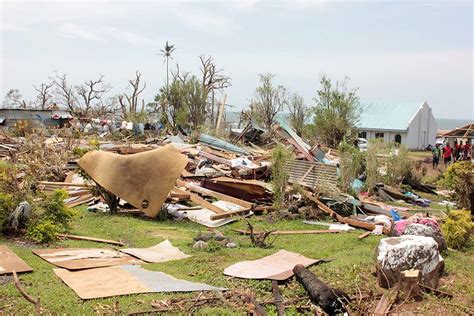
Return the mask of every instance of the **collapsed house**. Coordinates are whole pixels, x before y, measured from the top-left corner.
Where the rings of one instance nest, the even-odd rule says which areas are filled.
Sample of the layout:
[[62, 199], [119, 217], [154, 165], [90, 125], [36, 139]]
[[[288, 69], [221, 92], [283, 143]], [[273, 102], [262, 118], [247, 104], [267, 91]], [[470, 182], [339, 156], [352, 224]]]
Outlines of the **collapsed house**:
[[0, 128], [9, 129], [20, 123], [26, 123], [28, 128], [61, 128], [66, 126], [73, 117], [69, 111], [53, 109], [13, 109], [4, 108], [0, 110]]

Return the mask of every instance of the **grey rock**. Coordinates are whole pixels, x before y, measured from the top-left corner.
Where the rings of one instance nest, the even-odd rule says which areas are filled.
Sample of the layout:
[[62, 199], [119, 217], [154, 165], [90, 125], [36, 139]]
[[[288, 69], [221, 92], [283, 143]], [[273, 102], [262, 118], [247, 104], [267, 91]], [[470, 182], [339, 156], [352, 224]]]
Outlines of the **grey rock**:
[[445, 239], [441, 233], [441, 232], [436, 230], [429, 226], [421, 224], [416, 223], [412, 223], [412, 224], [407, 225], [406, 229], [405, 227], [404, 235], [411, 235], [420, 236], [431, 237], [437, 242], [439, 251], [443, 251], [447, 249], [447, 244]]
[[194, 243], [192, 248], [194, 249], [192, 250], [204, 250], [208, 248], [209, 246], [207, 242], [200, 240], [199, 240]]
[[444, 269], [444, 261], [439, 252], [437, 242], [431, 237], [408, 235], [397, 237], [384, 238], [380, 241], [376, 251], [376, 270], [378, 283], [381, 287], [388, 288], [395, 286], [398, 282], [402, 271], [413, 269], [421, 270], [422, 278], [422, 284], [435, 288], [438, 286], [439, 278]]

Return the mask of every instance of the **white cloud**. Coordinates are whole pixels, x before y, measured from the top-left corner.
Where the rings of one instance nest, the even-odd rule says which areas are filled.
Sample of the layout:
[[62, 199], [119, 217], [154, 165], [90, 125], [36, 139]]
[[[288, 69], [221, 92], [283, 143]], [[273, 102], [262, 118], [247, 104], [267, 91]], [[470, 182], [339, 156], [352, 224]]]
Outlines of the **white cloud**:
[[197, 9], [195, 8], [191, 9], [182, 7], [184, 8], [175, 11], [176, 16], [181, 19], [182, 22], [196, 29], [210, 33], [219, 34], [223, 34], [232, 31], [236, 31], [241, 29], [241, 27], [236, 20], [232, 17], [228, 15], [224, 15], [215, 11], [211, 9]]
[[61, 25], [58, 30], [63, 37], [74, 39], [79, 39], [98, 42], [105, 42], [116, 41], [121, 42], [135, 46], [157, 46], [157, 41], [143, 35], [133, 32], [127, 30], [123, 30], [112, 26], [88, 27], [77, 24], [67, 23]]
[[62, 24], [59, 28], [59, 33], [60, 31], [61, 35], [67, 38], [77, 39], [81, 39], [95, 41], [104, 41], [104, 39], [100, 36], [99, 36], [97, 32], [93, 30], [89, 30], [86, 28], [80, 25], [68, 23], [64, 24]]
[[122, 41], [129, 44], [139, 46], [157, 46], [157, 41], [145, 36], [131, 31], [118, 29], [111, 26], [107, 26], [102, 28], [103, 35], [117, 40]]

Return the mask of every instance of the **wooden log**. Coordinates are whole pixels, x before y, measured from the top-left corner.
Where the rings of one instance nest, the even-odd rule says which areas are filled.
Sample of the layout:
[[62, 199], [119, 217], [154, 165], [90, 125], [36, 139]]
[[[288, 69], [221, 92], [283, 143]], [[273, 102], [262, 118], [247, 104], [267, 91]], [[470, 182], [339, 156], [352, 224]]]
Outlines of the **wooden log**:
[[282, 296], [281, 295], [278, 284], [278, 281], [274, 280], [272, 280], [272, 289], [275, 300], [274, 300], [277, 311], [277, 315], [280, 316], [284, 316], [285, 314]]
[[110, 244], [120, 246], [124, 246], [125, 244], [121, 242], [112, 240], [103, 239], [91, 237], [75, 235], [67, 234], [57, 234], [58, 237], [75, 240], [83, 240]]
[[308, 269], [299, 264], [292, 268], [298, 282], [301, 283], [307, 292], [312, 302], [316, 305], [321, 307], [324, 311], [330, 315], [347, 312], [345, 305], [346, 303], [351, 302], [349, 296], [344, 292], [340, 290], [332, 288], [320, 280]]

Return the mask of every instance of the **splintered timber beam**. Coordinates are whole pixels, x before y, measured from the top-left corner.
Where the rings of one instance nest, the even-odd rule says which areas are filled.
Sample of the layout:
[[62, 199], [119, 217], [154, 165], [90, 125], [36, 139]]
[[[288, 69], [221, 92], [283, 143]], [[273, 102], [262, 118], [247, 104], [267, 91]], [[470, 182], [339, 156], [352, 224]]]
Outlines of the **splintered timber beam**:
[[[319, 208], [341, 223], [344, 223], [354, 227], [361, 228], [367, 230], [373, 231], [376, 227], [376, 225], [369, 223], [363, 222], [359, 220], [344, 217], [338, 214], [315, 197], [311, 193], [307, 191], [303, 191], [305, 196], [310, 200], [317, 204]], [[384, 234], [388, 234], [389, 230], [384, 227], [383, 232]]]
[[[315, 234], [334, 233], [339, 233], [343, 231], [339, 230], [295, 230], [289, 231], [291, 230], [285, 231], [277, 231], [279, 230], [271, 232], [271, 235], [288, 235], [309, 234]], [[233, 229], [233, 231], [245, 235], [251, 235], [250, 231], [235, 229]], [[261, 232], [254, 231], [255, 235]]]
[[210, 219], [213, 220], [223, 219], [226, 218], [238, 216], [244, 216], [248, 214], [251, 210], [249, 209], [242, 209], [244, 210], [240, 210], [234, 211], [226, 212], [223, 214], [215, 214], [210, 216]]
[[208, 209], [217, 214], [226, 214], [229, 213], [219, 207], [205, 200], [197, 195], [193, 193], [190, 193], [190, 199], [192, 202], [201, 206], [204, 208]]
[[57, 234], [58, 237], [75, 240], [83, 240], [97, 242], [110, 244], [120, 246], [124, 246], [124, 243], [112, 240], [103, 239], [91, 237], [75, 235], [65, 234]]
[[254, 207], [254, 204], [234, 197], [217, 192], [200, 186], [195, 184], [186, 182], [178, 179], [176, 183], [180, 186], [183, 186], [192, 191], [203, 195], [210, 196], [214, 198], [235, 204], [250, 209]]

